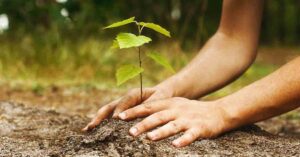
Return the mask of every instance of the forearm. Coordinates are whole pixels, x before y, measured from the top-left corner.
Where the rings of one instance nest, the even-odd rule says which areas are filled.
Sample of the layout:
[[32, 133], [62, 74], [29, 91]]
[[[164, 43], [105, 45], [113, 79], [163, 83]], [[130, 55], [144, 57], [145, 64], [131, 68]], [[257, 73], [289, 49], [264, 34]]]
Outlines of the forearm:
[[281, 68], [270, 75], [248, 86], [233, 94], [218, 100], [228, 115], [231, 128], [236, 128], [236, 127], [264, 120], [269, 118], [294, 109], [300, 106], [300, 57], [297, 58]]
[[207, 43], [195, 58], [183, 69], [177, 74], [166, 80], [157, 86], [163, 88], [172, 90], [172, 96], [177, 96], [189, 98], [197, 98], [222, 87], [226, 85], [230, 82], [234, 80], [243, 73], [252, 62], [255, 57], [256, 48], [254, 45], [248, 46], [241, 42], [231, 37], [229, 37], [221, 33], [216, 33]]
[[177, 96], [189, 98], [196, 98], [205, 95], [222, 87], [234, 80], [244, 72], [254, 59], [256, 52], [259, 34], [261, 19], [263, 4], [263, 0], [225, 0], [223, 5], [222, 16], [219, 28], [217, 32], [205, 45], [196, 57], [181, 71], [157, 86], [160, 88], [170, 90], [172, 96]]

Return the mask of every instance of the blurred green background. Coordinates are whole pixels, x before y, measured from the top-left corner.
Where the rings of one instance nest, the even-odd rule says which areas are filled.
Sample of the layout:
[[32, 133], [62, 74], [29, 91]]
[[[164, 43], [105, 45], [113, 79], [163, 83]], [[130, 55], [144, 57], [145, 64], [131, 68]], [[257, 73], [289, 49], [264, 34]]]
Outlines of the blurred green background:
[[[187, 1], [183, 0], [91, 0], [0, 0], [0, 83], [12, 86], [27, 86], [37, 88], [52, 85], [74, 85], [95, 86], [101, 88], [116, 88], [114, 74], [118, 66], [127, 62], [137, 62], [136, 53], [129, 50], [122, 52], [115, 52], [109, 49], [112, 40], [118, 31], [135, 31], [135, 26], [128, 26], [114, 30], [104, 31], [100, 29], [107, 24], [134, 16], [140, 21], [152, 22], [157, 23], [170, 30], [173, 38], [167, 39], [150, 31], [145, 33], [153, 38], [155, 42], [149, 45], [146, 49], [155, 49], [168, 57], [177, 71], [192, 58], [205, 42], [216, 30], [219, 22], [222, 2], [221, 0], [191, 0]], [[299, 54], [300, 28], [300, 0], [266, 0], [262, 26], [260, 48], [261, 55], [250, 69], [237, 81], [220, 92], [215, 94], [219, 96], [229, 93], [268, 74], [295, 56]], [[145, 60], [146, 72], [146, 85], [151, 86], [172, 74], [155, 65], [148, 65]], [[132, 84], [122, 86], [128, 88], [133, 87], [135, 82], [133, 79]]]

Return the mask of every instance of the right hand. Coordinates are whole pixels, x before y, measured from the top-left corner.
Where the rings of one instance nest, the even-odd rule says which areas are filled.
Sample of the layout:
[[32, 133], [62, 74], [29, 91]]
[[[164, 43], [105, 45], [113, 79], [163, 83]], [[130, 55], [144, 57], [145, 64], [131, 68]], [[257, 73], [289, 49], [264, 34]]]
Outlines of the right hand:
[[161, 89], [157, 88], [153, 87], [155, 88], [147, 88], [143, 89], [143, 94], [142, 99], [141, 101], [140, 94], [140, 89], [138, 88], [129, 91], [126, 95], [121, 98], [114, 101], [100, 108], [95, 116], [90, 123], [88, 123], [86, 127], [81, 130], [83, 131], [87, 131], [91, 130], [101, 123], [104, 119], [108, 118], [112, 113], [113, 117], [112, 115], [113, 118], [118, 118], [119, 114], [124, 111], [135, 106], [145, 102], [153, 101], [162, 99], [171, 98], [172, 96], [168, 91], [164, 91]]

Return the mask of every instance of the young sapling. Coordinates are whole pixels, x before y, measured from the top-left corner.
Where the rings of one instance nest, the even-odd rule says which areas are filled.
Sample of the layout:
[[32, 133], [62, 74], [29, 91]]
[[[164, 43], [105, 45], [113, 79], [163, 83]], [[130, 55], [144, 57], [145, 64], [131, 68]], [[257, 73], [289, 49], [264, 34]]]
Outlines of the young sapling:
[[[113, 41], [113, 48], [125, 49], [130, 48], [137, 48], [138, 54], [139, 65], [137, 66], [132, 64], [128, 65], [125, 65], [121, 67], [117, 70], [116, 75], [117, 84], [118, 86], [135, 77], [139, 75], [140, 77], [140, 98], [142, 103], [143, 89], [143, 74], [144, 70], [142, 66], [143, 65], [142, 60], [142, 54], [141, 47], [145, 44], [149, 43], [153, 40], [152, 39], [146, 36], [142, 35], [143, 29], [146, 28], [153, 30], [168, 37], [171, 37], [170, 32], [168, 31], [164, 28], [158, 25], [153, 23], [139, 22], [135, 20], [135, 17], [131, 17], [131, 18], [118, 22], [112, 24], [104, 28], [105, 29], [110, 29], [122, 26], [129, 24], [135, 24], [137, 27], [138, 32], [137, 35], [136, 35], [132, 33], [119, 33]], [[173, 72], [174, 72], [174, 70], [167, 59], [158, 53], [156, 52], [148, 52], [147, 51], [146, 56], [150, 58], [167, 69]]]

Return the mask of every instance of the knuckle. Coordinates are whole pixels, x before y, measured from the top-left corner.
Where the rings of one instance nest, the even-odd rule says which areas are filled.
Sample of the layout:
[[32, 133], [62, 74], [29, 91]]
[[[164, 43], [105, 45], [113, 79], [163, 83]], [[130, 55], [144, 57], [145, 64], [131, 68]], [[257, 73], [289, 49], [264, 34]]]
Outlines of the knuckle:
[[179, 126], [181, 126], [183, 130], [187, 130], [191, 128], [191, 123], [189, 119], [181, 118], [177, 120], [179, 121], [177, 123], [181, 125]]
[[159, 112], [155, 114], [155, 120], [159, 122], [160, 123], [162, 123], [166, 121], [166, 118], [164, 114], [160, 112]]
[[174, 122], [170, 122], [170, 125], [172, 129], [176, 132], [181, 130], [181, 128], [180, 124], [177, 124], [179, 123], [172, 121]]
[[188, 133], [190, 138], [193, 139], [197, 139], [198, 137], [198, 132], [196, 130], [192, 130]]
[[152, 105], [149, 103], [144, 103], [143, 106], [146, 110], [151, 111], [152, 109]]

